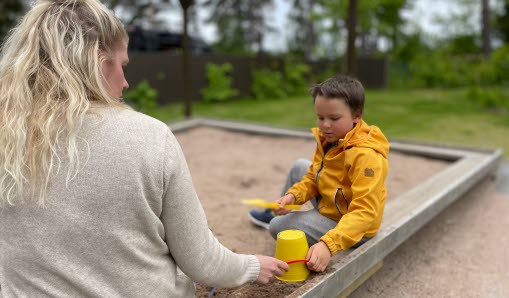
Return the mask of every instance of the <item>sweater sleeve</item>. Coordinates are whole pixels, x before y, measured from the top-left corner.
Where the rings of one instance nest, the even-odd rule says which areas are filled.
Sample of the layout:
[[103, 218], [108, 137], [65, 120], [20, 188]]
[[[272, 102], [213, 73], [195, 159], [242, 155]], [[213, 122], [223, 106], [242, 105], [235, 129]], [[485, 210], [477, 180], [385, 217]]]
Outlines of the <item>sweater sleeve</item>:
[[208, 227], [205, 214], [194, 188], [189, 170], [182, 151], [173, 134], [169, 130], [166, 141], [164, 170], [164, 188], [161, 219], [164, 225], [166, 240], [171, 256], [182, 271], [194, 281], [205, 285], [219, 287], [236, 287], [248, 282], [255, 281], [259, 275], [260, 265], [257, 258], [253, 255], [243, 255], [234, 253], [219, 243]]

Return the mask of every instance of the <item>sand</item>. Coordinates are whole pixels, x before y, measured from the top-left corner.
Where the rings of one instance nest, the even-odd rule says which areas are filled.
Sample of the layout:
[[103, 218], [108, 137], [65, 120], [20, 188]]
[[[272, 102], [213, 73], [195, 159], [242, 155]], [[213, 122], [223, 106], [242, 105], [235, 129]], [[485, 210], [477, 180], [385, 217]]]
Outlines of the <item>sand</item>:
[[[488, 216], [487, 211], [505, 214], [509, 211], [509, 199], [495, 193], [493, 182], [487, 181], [442, 213], [397, 249], [384, 260], [384, 267], [350, 296], [355, 297], [438, 297], [457, 296], [468, 297], [498, 297], [509, 296], [509, 287], [506, 283], [509, 275], [501, 263], [509, 266], [509, 255], [502, 250], [509, 244], [506, 235], [509, 225], [509, 217]], [[292, 163], [299, 158], [311, 158], [315, 148], [314, 140], [254, 135], [230, 132], [220, 129], [201, 127], [176, 133], [187, 160], [196, 189], [206, 213], [210, 228], [222, 244], [236, 252], [242, 253], [274, 255], [275, 243], [266, 230], [254, 226], [246, 216], [251, 207], [240, 204], [241, 199], [257, 197], [272, 201], [277, 199]], [[448, 166], [448, 162], [392, 152], [389, 155], [388, 202]], [[299, 287], [299, 283], [276, 282], [268, 286], [249, 285], [236, 289], [216, 289], [214, 297], [284, 297]], [[206, 297], [210, 288], [199, 285], [197, 296]], [[307, 282], [319, 278], [319, 274], [312, 274]], [[499, 286], [493, 286], [498, 281]]]

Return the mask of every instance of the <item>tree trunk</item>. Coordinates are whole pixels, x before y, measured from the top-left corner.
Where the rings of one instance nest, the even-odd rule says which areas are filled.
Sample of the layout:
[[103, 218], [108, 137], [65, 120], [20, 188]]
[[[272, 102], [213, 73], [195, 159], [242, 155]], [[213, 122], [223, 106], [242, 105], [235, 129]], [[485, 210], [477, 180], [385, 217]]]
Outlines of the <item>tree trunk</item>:
[[315, 32], [315, 25], [313, 21], [311, 20], [311, 16], [314, 11], [314, 7], [316, 6], [316, 0], [310, 0], [308, 4], [309, 4], [309, 7], [307, 7], [308, 11], [308, 15], [306, 15], [305, 33], [306, 31], [305, 38], [306, 42], [303, 46], [304, 54], [306, 60], [308, 61], [312, 61], [314, 57], [313, 52], [317, 40]]
[[490, 17], [489, 0], [482, 0], [482, 49], [483, 55], [488, 58], [490, 54], [492, 49], [491, 48], [491, 34]]
[[355, 76], [356, 72], [356, 53], [355, 46], [356, 36], [357, 14], [357, 0], [349, 0], [348, 16], [347, 23], [348, 34], [347, 47], [346, 59], [347, 71], [346, 71], [348, 75]]
[[184, 101], [185, 103], [184, 114], [186, 118], [190, 118], [192, 115], [192, 106], [191, 85], [192, 83], [190, 59], [191, 58], [190, 47], [190, 41], [188, 32], [189, 14], [189, 8], [192, 4], [192, 1], [184, 1], [180, 1], [183, 11], [183, 24], [182, 47], [182, 69], [183, 79]]

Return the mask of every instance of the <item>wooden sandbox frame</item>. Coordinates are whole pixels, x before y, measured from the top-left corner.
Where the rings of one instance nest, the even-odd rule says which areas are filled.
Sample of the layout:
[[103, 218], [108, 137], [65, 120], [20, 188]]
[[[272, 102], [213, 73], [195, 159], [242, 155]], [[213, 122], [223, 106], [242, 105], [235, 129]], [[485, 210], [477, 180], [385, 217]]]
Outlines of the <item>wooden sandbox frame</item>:
[[[382, 265], [385, 257], [437, 215], [483, 179], [494, 172], [502, 159], [502, 150], [481, 150], [466, 148], [447, 147], [442, 145], [397, 141], [390, 140], [391, 151], [443, 160], [451, 162], [450, 166], [399, 196], [399, 199], [389, 201], [386, 206], [382, 225], [376, 236], [358, 248], [340, 252], [333, 257], [331, 264], [332, 270], [317, 281], [306, 283], [286, 297], [345, 297], [377, 271]], [[191, 119], [169, 125], [172, 131], [177, 132], [203, 126], [224, 129], [236, 132], [285, 137], [291, 137], [313, 139], [312, 134], [308, 131], [296, 130], [236, 122], [231, 122], [206, 119]]]

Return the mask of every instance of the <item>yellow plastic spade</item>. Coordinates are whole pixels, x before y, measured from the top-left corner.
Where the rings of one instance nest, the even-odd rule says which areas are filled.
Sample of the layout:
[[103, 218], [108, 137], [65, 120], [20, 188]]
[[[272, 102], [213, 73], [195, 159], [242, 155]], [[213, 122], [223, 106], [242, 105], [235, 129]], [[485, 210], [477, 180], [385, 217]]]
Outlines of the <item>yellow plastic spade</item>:
[[[276, 209], [279, 207], [279, 203], [269, 202], [259, 198], [252, 198], [250, 199], [246, 199], [242, 200], [242, 203], [247, 205], [259, 207]], [[285, 204], [284, 209], [294, 210], [298, 210], [302, 206], [298, 205], [286, 205]]]

